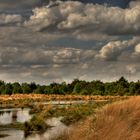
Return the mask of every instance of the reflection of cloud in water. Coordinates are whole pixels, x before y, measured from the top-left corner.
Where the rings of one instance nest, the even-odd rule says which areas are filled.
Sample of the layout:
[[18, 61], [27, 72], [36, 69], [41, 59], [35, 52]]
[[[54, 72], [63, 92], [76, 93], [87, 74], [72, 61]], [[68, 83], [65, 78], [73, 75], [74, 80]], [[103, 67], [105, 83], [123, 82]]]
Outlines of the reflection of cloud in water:
[[10, 124], [12, 121], [12, 113], [6, 113], [6, 112], [2, 115], [0, 115], [0, 124]]
[[[16, 121], [17, 122], [25, 123], [23, 122], [30, 120], [32, 116], [29, 114], [29, 110], [31, 109], [23, 109], [23, 110], [19, 108], [20, 109], [16, 108], [18, 109], [4, 109], [0, 110], [2, 113], [0, 116], [0, 124], [9, 124]], [[14, 119], [13, 118], [12, 119], [13, 113], [15, 113], [14, 116], [18, 116]]]
[[[19, 130], [14, 130], [14, 129], [12, 130], [10, 129], [2, 131], [1, 129], [0, 134], [8, 134], [9, 136], [2, 139], [3, 140], [50, 140], [57, 137], [62, 134], [66, 131], [68, 131], [68, 127], [61, 122], [62, 117], [58, 117], [60, 118], [52, 118], [47, 120], [46, 123], [51, 126], [52, 126], [51, 128], [46, 131], [46, 132], [41, 135], [37, 134], [32, 135], [26, 138], [24, 138], [24, 132]], [[26, 110], [18, 110], [17, 113], [17, 121], [22, 122], [26, 121], [25, 120], [30, 118], [32, 116], [29, 116], [29, 110], [27, 109], [28, 110], [24, 109]], [[6, 121], [2, 123], [5, 124], [7, 124], [12, 122], [12, 112], [14, 110], [10, 110], [12, 111], [9, 113], [10, 114], [6, 113], [2, 116], [1, 114], [0, 122], [2, 121]]]
[[31, 136], [30, 136], [25, 140], [45, 140], [43, 139], [42, 139], [40, 135], [36, 134]]
[[38, 134], [30, 136], [25, 140], [50, 140], [54, 138], [59, 136], [61, 134], [67, 130], [68, 130], [68, 127], [61, 122], [62, 117], [58, 117], [60, 118], [55, 118], [49, 119], [45, 122], [49, 125], [52, 126], [54, 126], [48, 130], [43, 134], [41, 135], [36, 135]]
[[20, 122], [24, 122], [31, 119], [32, 116], [29, 114], [29, 109], [25, 109], [27, 110], [22, 110], [18, 111], [17, 116], [17, 121]]
[[3, 140], [24, 140], [24, 132], [20, 130], [7, 130], [3, 131], [0, 131], [0, 134], [7, 134], [10, 135], [1, 139]]

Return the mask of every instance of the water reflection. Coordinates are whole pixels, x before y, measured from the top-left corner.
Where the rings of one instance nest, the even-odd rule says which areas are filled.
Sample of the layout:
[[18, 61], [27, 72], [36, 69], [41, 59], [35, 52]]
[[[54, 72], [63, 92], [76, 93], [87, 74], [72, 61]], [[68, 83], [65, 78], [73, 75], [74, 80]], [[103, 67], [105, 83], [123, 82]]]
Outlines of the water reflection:
[[59, 118], [52, 118], [47, 120], [46, 123], [51, 126], [53, 126], [51, 128], [46, 131], [46, 132], [41, 135], [35, 134], [36, 135], [32, 135], [26, 138], [26, 140], [50, 140], [57, 137], [62, 134], [69, 129], [68, 128], [68, 127], [61, 122], [62, 117], [57, 117]]
[[9, 136], [2, 138], [0, 138], [0, 139], [5, 140], [50, 140], [57, 137], [65, 131], [68, 130], [68, 127], [61, 122], [62, 117], [58, 117], [60, 118], [52, 118], [47, 120], [46, 123], [51, 126], [53, 126], [44, 133], [40, 135], [38, 134], [31, 135], [26, 138], [24, 136], [24, 131], [18, 130], [13, 130], [15, 129], [11, 130], [12, 129], [2, 130], [0, 131], [0, 135], [2, 134], [6, 134], [6, 135], [8, 134]]
[[73, 104], [71, 105], [78, 104], [84, 104], [87, 103], [85, 104], [90, 103], [95, 103], [95, 101], [93, 100], [87, 100], [89, 101], [83, 100], [71, 100], [69, 101], [65, 100], [63, 101], [53, 101], [43, 102], [44, 105], [50, 105], [48, 104], [57, 105], [69, 105]]
[[2, 140], [25, 140], [24, 137], [24, 132], [21, 130], [16, 130], [12, 129], [14, 130], [6, 130], [0, 131], [0, 136], [1, 134], [4, 135], [2, 134], [10, 135], [2, 138], [0, 138]]
[[27, 108], [23, 109], [17, 108], [15, 109], [1, 109], [0, 112], [0, 124], [8, 124], [16, 122], [19, 122], [24, 123], [26, 121], [30, 120], [32, 116], [29, 114], [30, 109]]
[[[37, 134], [28, 136], [26, 139], [24, 136], [24, 131], [11, 129], [3, 130], [1, 128], [0, 132], [0, 135], [3, 134], [9, 135], [7, 137], [1, 138], [0, 139], [1, 140], [50, 140], [57, 137], [63, 133], [64, 132], [69, 130], [69, 128], [61, 122], [62, 117], [58, 117], [60, 118], [52, 118], [47, 120], [46, 123], [52, 127], [46, 131], [46, 132], [41, 135]], [[0, 124], [8, 124], [16, 122], [20, 122], [23, 123], [31, 119], [32, 115], [29, 114], [30, 109], [28, 108], [23, 109], [19, 108], [15, 108], [17, 109], [0, 109]], [[85, 101], [79, 100], [81, 101], [59, 101], [45, 102], [44, 104], [62, 105], [79, 104], [89, 103], [93, 103], [96, 101]]]

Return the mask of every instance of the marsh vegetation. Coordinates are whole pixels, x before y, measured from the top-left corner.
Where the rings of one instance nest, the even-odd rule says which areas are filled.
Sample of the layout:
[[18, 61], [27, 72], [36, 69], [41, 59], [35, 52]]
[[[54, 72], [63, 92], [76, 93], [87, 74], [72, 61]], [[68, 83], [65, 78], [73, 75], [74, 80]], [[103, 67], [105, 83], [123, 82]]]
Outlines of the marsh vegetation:
[[[101, 107], [106, 104], [111, 102], [110, 101], [102, 100], [103, 101], [83, 102], [78, 102], [74, 101], [72, 105], [72, 102], [65, 102], [62, 104], [47, 104], [39, 102], [34, 102], [34, 104], [28, 106], [28, 108], [22, 108], [16, 108], [16, 106], [13, 107], [15, 108], [7, 108], [6, 110], [6, 106], [0, 110], [0, 132], [4, 135], [0, 135], [3, 136], [3, 140], [10, 140], [13, 135], [13, 134], [17, 135], [17, 133], [22, 132], [19, 134], [23, 135], [20, 137], [27, 139], [27, 140], [34, 137], [45, 137], [47, 134], [50, 140], [55, 137], [53, 136], [59, 137], [62, 133], [59, 132], [64, 132], [74, 124], [80, 121], [81, 120], [83, 120], [88, 116], [95, 113], [96, 108], [101, 108]], [[14, 104], [18, 102], [18, 99], [13, 101], [10, 101], [10, 103]], [[14, 131], [15, 133], [12, 133], [12, 136], [10, 131]], [[18, 136], [17, 138], [19, 140], [20, 140]], [[55, 121], [53, 120], [51, 119], [55, 119]], [[15, 140], [16, 140], [16, 137], [15, 136]], [[38, 100], [39, 99], [35, 100], [38, 101]]]
[[[28, 95], [28, 94], [23, 95], [21, 94], [15, 94], [10, 96], [6, 95], [0, 96], [1, 103], [0, 116], [0, 139], [5, 140], [10, 140], [14, 137], [14, 140], [24, 140], [22, 139], [29, 140], [34, 139], [41, 140], [39, 139], [52, 140], [77, 140], [78, 137], [81, 140], [91, 140], [97, 136], [97, 140], [101, 140], [100, 135], [105, 137], [109, 139], [112, 136], [106, 136], [108, 132], [114, 130], [111, 135], [118, 135], [117, 132], [124, 133], [116, 129], [115, 127], [120, 124], [121, 125], [129, 122], [120, 122], [125, 118], [130, 120], [127, 121], [132, 121], [128, 118], [131, 115], [133, 108], [137, 110], [140, 108], [138, 103], [140, 98], [131, 96], [132, 97], [126, 96], [96, 96], [74, 95], [52, 95], [32, 94]], [[134, 120], [139, 122], [138, 113]], [[130, 122], [134, 125], [133, 129], [135, 129], [135, 122]], [[120, 137], [117, 140], [122, 137], [119, 133]], [[116, 118], [116, 124], [114, 123]], [[118, 118], [118, 122], [117, 120], [116, 116]], [[106, 123], [104, 127], [104, 122]], [[127, 104], [131, 104], [130, 106]]]

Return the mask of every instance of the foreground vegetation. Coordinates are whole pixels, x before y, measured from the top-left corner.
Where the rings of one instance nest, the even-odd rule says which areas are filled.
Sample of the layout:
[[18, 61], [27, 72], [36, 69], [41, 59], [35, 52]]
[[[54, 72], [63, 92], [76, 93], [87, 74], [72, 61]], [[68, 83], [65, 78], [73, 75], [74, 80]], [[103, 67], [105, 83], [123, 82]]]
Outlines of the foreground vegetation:
[[24, 124], [23, 123], [15, 122], [14, 123], [8, 124], [0, 124], [0, 129], [11, 129], [24, 130]]
[[112, 82], [103, 82], [98, 80], [89, 82], [76, 79], [69, 83], [68, 84], [64, 82], [62, 83], [52, 83], [49, 85], [41, 85], [34, 83], [23, 83], [21, 84], [17, 82], [13, 83], [5, 83], [4, 81], [0, 81], [0, 94], [3, 95], [11, 95], [16, 93], [23, 94], [35, 93], [42, 94], [50, 94], [69, 95], [110, 95], [116, 96], [118, 95], [122, 96], [123, 95], [140, 95], [140, 81], [134, 82], [129, 82], [123, 77], [122, 76], [119, 80]]
[[[96, 99], [100, 99], [102, 101], [93, 102], [89, 103], [81, 104], [58, 105], [58, 106], [50, 104], [51, 105], [46, 105], [39, 102], [31, 107], [30, 113], [34, 115], [31, 120], [23, 124], [19, 123], [11, 124], [0, 127], [9, 128], [21, 129], [25, 131], [25, 137], [33, 133], [44, 133], [50, 126], [46, 122], [47, 119], [54, 117], [62, 117], [61, 121], [70, 128], [61, 135], [53, 140], [78, 140], [76, 139], [85, 140], [102, 140], [104, 137], [104, 140], [135, 140], [140, 139], [140, 98], [139, 96], [123, 98], [117, 95], [115, 98], [109, 96], [105, 97], [113, 100], [103, 100], [103, 96], [96, 96]], [[32, 94], [37, 98], [35, 99], [40, 102], [39, 97], [40, 97], [51, 96], [49, 95], [36, 95]], [[79, 96], [77, 96], [85, 99], [89, 96]], [[67, 97], [62, 95], [60, 100], [62, 100]], [[18, 94], [15, 101], [13, 102], [18, 101]], [[56, 94], [53, 98], [59, 97]], [[70, 97], [66, 99], [71, 99]], [[26, 96], [30, 97], [29, 95]], [[3, 137], [5, 136], [0, 136]]]
[[136, 97], [129, 99], [129, 100], [117, 102], [106, 106], [102, 109], [96, 112], [96, 116], [94, 115], [89, 116], [88, 118], [83, 121], [79, 122], [74, 126], [70, 132], [64, 134], [58, 138], [55, 139], [58, 140], [78, 140], [76, 139], [85, 140], [103, 140], [101, 139], [108, 140], [139, 140], [140, 138], [140, 97]]
[[[95, 110], [103, 106], [108, 103], [110, 103], [114, 101], [123, 100], [128, 98], [130, 97], [122, 96], [99, 96], [71, 95], [54, 95], [34, 94], [14, 94], [12, 95], [1, 95], [0, 98], [0, 108], [7, 108], [12, 107], [10, 108], [16, 107], [14, 108], [22, 107], [20, 108], [28, 107], [31, 109], [30, 112], [33, 116], [31, 120], [27, 122], [23, 123], [13, 122], [15, 123], [4, 125], [0, 125], [0, 129], [4, 129], [3, 128], [24, 130], [25, 134], [25, 136], [27, 136], [34, 133], [34, 134], [39, 133], [39, 134], [45, 132], [50, 126], [46, 124], [46, 120], [53, 117], [62, 117], [62, 122], [66, 125], [71, 125], [83, 120], [88, 116], [92, 114], [95, 114]], [[51, 104], [53, 100], [54, 101], [58, 101], [69, 101], [69, 104], [65, 105], [55, 105]], [[71, 104], [71, 100], [72, 102], [74, 100], [78, 100], [76, 101], [82, 100], [87, 101], [83, 104]], [[43, 103], [47, 101], [50, 104], [46, 105]], [[90, 101], [92, 102], [87, 102]]]
[[25, 122], [24, 127], [25, 136], [27, 136], [33, 133], [42, 133], [50, 127], [46, 124], [46, 120], [50, 118], [57, 117], [55, 118], [60, 117], [62, 118], [61, 121], [62, 122], [66, 125], [71, 125], [76, 123], [80, 121], [81, 120], [83, 120], [88, 116], [92, 114], [94, 114], [96, 109], [101, 107], [108, 103], [109, 102], [96, 102], [98, 103], [90, 104], [74, 105], [60, 106], [56, 106], [48, 105], [46, 106], [42, 104], [40, 104], [31, 109], [30, 113], [35, 114], [31, 120], [27, 122]]
[[45, 118], [41, 117], [43, 116], [36, 115], [29, 121], [24, 123], [24, 131], [25, 137], [29, 135], [34, 133], [34, 134], [38, 133], [42, 133], [46, 131], [49, 127], [45, 122]]

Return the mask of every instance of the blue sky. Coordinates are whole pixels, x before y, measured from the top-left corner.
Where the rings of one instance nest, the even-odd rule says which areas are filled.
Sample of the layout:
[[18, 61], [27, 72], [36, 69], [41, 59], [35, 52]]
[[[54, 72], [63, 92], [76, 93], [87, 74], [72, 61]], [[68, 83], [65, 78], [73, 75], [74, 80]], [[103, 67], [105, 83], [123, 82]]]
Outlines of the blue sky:
[[[53, 82], [60, 82], [64, 81], [69, 82], [76, 78], [83, 80], [95, 80], [97, 79], [105, 81], [112, 81], [117, 79], [122, 75], [129, 79], [129, 74], [131, 74], [131, 80], [138, 80], [140, 73], [140, 65], [139, 61], [140, 57], [140, 1], [138, 0], [128, 2], [125, 0], [92, 0], [84, 2], [76, 1], [56, 2], [55, 6], [49, 7], [44, 0], [1, 0], [0, 3], [0, 67], [0, 79], [10, 82], [18, 81], [21, 82], [29, 82], [34, 81], [41, 84]], [[109, 6], [103, 4], [107, 2]]]
[[126, 8], [127, 7], [130, 0], [82, 0], [82, 2], [87, 2], [85, 3], [90, 2], [101, 4], [107, 3], [109, 5], [114, 6], [118, 6], [124, 8]]

